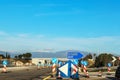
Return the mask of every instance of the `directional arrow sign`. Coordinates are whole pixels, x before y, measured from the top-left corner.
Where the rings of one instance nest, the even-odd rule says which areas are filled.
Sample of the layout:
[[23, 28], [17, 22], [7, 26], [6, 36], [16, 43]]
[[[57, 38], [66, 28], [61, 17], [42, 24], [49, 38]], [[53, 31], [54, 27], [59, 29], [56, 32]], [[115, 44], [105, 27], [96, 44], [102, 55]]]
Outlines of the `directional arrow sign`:
[[111, 67], [111, 63], [108, 63], [108, 67]]
[[71, 77], [75, 78], [79, 76], [78, 74], [78, 70], [76, 65], [70, 60], [69, 61], [57, 69], [61, 72], [60, 73], [61, 77], [71, 78]]
[[52, 58], [52, 63], [57, 63], [58, 59], [57, 61], [57, 58]]
[[79, 52], [68, 52], [67, 57], [69, 59], [78, 59], [83, 57], [83, 55]]
[[82, 59], [81, 64], [84, 65], [84, 61]]
[[73, 62], [76, 66], [79, 62], [78, 61], [78, 60], [79, 59], [74, 59]]
[[112, 59], [113, 58], [112, 62], [115, 62], [117, 60], [113, 55]]
[[88, 64], [87, 60], [86, 62], [85, 60], [83, 63], [84, 66], [87, 66]]
[[67, 76], [68, 76], [68, 63], [65, 64], [65, 65], [59, 68], [59, 70]]

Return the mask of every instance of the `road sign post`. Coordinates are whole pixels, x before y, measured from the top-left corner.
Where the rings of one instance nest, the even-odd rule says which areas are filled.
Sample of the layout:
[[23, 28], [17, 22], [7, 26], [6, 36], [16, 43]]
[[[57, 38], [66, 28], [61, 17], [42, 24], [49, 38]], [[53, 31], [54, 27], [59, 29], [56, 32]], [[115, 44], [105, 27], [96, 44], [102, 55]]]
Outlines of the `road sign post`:
[[57, 69], [56, 66], [57, 61], [58, 62], [57, 58], [52, 58], [52, 64], [53, 62], [52, 69], [52, 74], [54, 75]]
[[61, 72], [60, 73], [61, 77], [68, 78], [75, 78], [73, 79], [78, 78], [79, 78], [77, 66], [70, 60], [69, 61], [57, 69]]
[[7, 72], [7, 67], [8, 61], [7, 60], [3, 60], [3, 64], [2, 62], [3, 66], [2, 72], [5, 73]]
[[[62, 79], [60, 71], [57, 69], [57, 79], [59, 79], [57, 80]], [[58, 62], [58, 66], [61, 67], [62, 66], [62, 62]]]
[[111, 68], [109, 67], [111, 67], [111, 63], [108, 63], [108, 74], [110, 75]]
[[81, 63], [83, 66], [83, 71], [87, 78], [89, 78], [89, 76], [88, 71], [86, 65], [87, 67], [88, 63], [87, 61], [81, 61]]
[[73, 59], [73, 63], [72, 61], [73, 64], [71, 64], [71, 72], [70, 77], [73, 79], [78, 79], [79, 78], [78, 69], [78, 59], [82, 58], [83, 56], [80, 52], [70, 51], [72, 52], [68, 52], [67, 57], [69, 59]]

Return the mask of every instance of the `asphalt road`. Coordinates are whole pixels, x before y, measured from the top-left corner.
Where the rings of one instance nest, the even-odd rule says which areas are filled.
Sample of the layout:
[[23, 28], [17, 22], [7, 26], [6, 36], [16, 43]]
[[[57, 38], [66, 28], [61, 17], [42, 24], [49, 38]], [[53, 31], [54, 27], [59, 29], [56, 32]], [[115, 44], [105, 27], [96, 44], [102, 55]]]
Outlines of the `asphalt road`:
[[109, 72], [111, 73], [105, 72], [103, 72], [101, 77], [97, 75], [99, 75], [99, 73], [97, 72], [89, 72], [89, 74], [90, 78], [85, 78], [85, 74], [84, 73], [80, 73], [80, 80], [115, 80], [115, 76], [114, 78], [115, 72]]
[[[43, 79], [48, 77], [49, 78], [45, 80], [56, 80], [56, 77], [50, 77], [51, 73], [51, 68], [42, 68], [39, 70], [37, 70], [37, 66], [33, 66], [31, 67], [18, 67], [12, 68], [14, 67], [8, 68], [8, 72], [6, 73], [0, 73], [0, 80], [43, 80]], [[98, 77], [98, 74], [100, 73], [96, 72], [89, 72], [89, 74], [90, 78], [86, 78], [84, 73], [81, 72], [79, 76], [80, 80], [115, 80], [114, 76], [115, 74], [115, 72], [110, 72], [110, 74], [106, 73], [108, 72], [103, 72], [102, 75], [102, 77]], [[62, 80], [74, 80], [72, 79], [65, 79], [65, 78]], [[0, 68], [0, 72], [2, 69], [3, 68]]]
[[[98, 76], [98, 72], [89, 72], [89, 76], [91, 76], [89, 78], [85, 77], [85, 74], [84, 73], [80, 73], [79, 75], [79, 79], [82, 80], [115, 80], [115, 76], [114, 78], [115, 72], [111, 72], [108, 74], [107, 72], [103, 72], [101, 77]], [[63, 78], [63, 80], [72, 80], [74, 79], [67, 78]], [[47, 80], [56, 80], [55, 76], [54, 78], [50, 78]]]
[[51, 68], [43, 68], [39, 70], [38, 71], [37, 67], [23, 67], [25, 68], [19, 67], [19, 69], [14, 68], [10, 68], [10, 70], [8, 67], [8, 72], [6, 73], [0, 73], [0, 80], [35, 80], [35, 79], [39, 80], [43, 80], [44, 77], [48, 76], [51, 71]]

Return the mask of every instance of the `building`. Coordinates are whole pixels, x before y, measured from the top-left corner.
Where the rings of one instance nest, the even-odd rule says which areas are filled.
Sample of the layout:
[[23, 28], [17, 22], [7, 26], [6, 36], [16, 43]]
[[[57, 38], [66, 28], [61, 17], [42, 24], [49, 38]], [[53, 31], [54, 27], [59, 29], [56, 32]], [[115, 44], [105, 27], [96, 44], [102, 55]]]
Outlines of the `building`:
[[[37, 62], [41, 62], [41, 64], [46, 64], [44, 63], [49, 64], [50, 64], [52, 60], [52, 58], [32, 58], [32, 63], [36, 65], [39, 63]], [[57, 57], [58, 61], [65, 62], [69, 60], [66, 58], [58, 58]]]

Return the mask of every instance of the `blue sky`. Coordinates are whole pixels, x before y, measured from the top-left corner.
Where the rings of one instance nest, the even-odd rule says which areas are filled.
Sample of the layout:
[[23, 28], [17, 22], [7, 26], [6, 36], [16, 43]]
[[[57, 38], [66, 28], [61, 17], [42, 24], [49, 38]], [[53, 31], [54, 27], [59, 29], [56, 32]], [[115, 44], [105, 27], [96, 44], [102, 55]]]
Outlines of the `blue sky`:
[[0, 50], [11, 51], [43, 51], [48, 50], [52, 51], [61, 50], [71, 49], [87, 51], [94, 52], [109, 52], [113, 53], [118, 54], [120, 53], [120, 40], [119, 42], [120, 36], [120, 6], [120, 1], [118, 0], [28, 0], [1, 0], [0, 3], [0, 46], [1, 44]]

